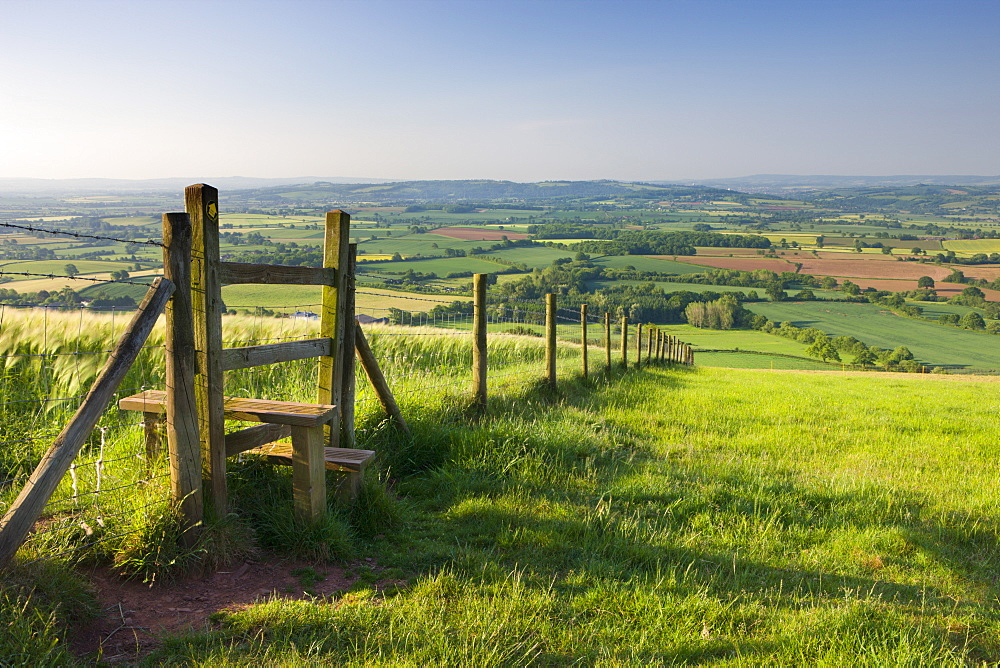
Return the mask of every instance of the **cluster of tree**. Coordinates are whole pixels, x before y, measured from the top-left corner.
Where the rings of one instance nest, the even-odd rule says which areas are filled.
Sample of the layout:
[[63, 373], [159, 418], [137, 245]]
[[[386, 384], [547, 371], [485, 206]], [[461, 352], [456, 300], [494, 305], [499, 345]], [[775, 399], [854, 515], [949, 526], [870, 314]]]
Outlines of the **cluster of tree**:
[[3, 242], [0, 246], [0, 259], [7, 260], [49, 260], [57, 258], [56, 254], [52, 249], [42, 246], [28, 245], [30, 246], [21, 246], [16, 244], [16, 240], [10, 239]]
[[888, 370], [913, 371], [922, 371], [922, 364], [915, 360], [911, 351], [903, 345], [891, 350], [868, 345], [852, 336], [843, 336], [831, 337], [817, 328], [800, 328], [788, 322], [776, 323], [759, 314], [750, 317], [750, 326], [755, 329], [795, 340], [808, 345], [805, 353], [824, 361], [841, 362], [841, 352], [854, 357], [850, 363], [866, 367], [879, 365]]
[[61, 290], [52, 292], [44, 290], [27, 293], [21, 293], [12, 289], [0, 289], [0, 303], [19, 306], [48, 306], [77, 307], [85, 304], [94, 309], [133, 308], [137, 305], [135, 299], [128, 295], [112, 296], [103, 291], [99, 292], [93, 297], [84, 297], [71, 288], [66, 287]]
[[297, 266], [318, 267], [322, 266], [323, 260], [323, 251], [315, 246], [300, 246], [294, 243], [277, 243], [273, 248], [266, 250], [257, 250], [234, 253], [227, 253], [222, 256], [223, 260], [243, 263], [276, 264]]
[[771, 241], [765, 237], [757, 235], [734, 235], [709, 232], [662, 232], [631, 230], [617, 231], [613, 240], [604, 240], [584, 241], [577, 245], [577, 249], [584, 252], [611, 255], [695, 255], [695, 246], [710, 247], [767, 248], [771, 247]]
[[705, 302], [691, 302], [685, 308], [684, 315], [688, 323], [696, 327], [723, 330], [729, 330], [746, 324], [753, 315], [753, 313], [744, 308], [740, 302], [735, 296], [727, 294], [716, 300]]

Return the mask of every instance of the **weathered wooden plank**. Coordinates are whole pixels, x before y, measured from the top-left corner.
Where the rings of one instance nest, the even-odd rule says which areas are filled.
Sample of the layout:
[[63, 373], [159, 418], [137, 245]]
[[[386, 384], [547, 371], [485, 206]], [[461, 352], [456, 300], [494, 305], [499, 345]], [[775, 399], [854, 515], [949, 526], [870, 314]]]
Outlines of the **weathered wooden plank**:
[[228, 262], [221, 262], [219, 266], [219, 280], [223, 285], [232, 284], [284, 284], [307, 285], [333, 285], [337, 277], [333, 269], [310, 267]]
[[208, 481], [214, 511], [217, 518], [224, 518], [228, 511], [223, 403], [222, 337], [221, 322], [222, 302], [219, 275], [218, 192], [214, 187], [204, 184], [196, 184], [185, 189], [186, 210], [192, 222], [191, 287], [197, 358], [195, 382], [199, 428], [205, 477]]
[[195, 385], [197, 359], [191, 293], [191, 261], [192, 227], [187, 213], [166, 213], [162, 218], [164, 253], [164, 276], [176, 284], [177, 288], [166, 308], [165, 351], [166, 366], [165, 377], [168, 394], [165, 420], [168, 446], [172, 499], [179, 506], [183, 525], [182, 541], [187, 548], [195, 544], [204, 513], [201, 452]]
[[330, 355], [332, 341], [328, 338], [310, 339], [224, 349], [222, 353], [222, 367], [224, 371], [228, 371]]
[[[358, 449], [331, 448], [327, 447], [324, 451], [325, 468], [328, 470], [361, 472], [375, 455], [375, 451]], [[266, 456], [275, 458], [277, 463], [291, 465], [293, 449], [291, 443], [268, 443], [247, 452], [251, 454]]]
[[227, 455], [233, 456], [249, 450], [254, 449], [271, 442], [291, 436], [291, 429], [290, 425], [274, 424], [262, 424], [235, 432], [228, 433], [225, 438]]
[[125, 332], [112, 352], [108, 361], [75, 414], [50, 447], [22, 490], [0, 522], [0, 565], [6, 564], [16, 552], [103, 413], [122, 380], [136, 359], [175, 287], [169, 279], [159, 278], [154, 281]]
[[[224, 418], [270, 423], [309, 426], [327, 423], [336, 413], [336, 406], [330, 405], [232, 397], [224, 397], [223, 412]], [[120, 409], [147, 412], [164, 412], [168, 393], [158, 390], [150, 390], [142, 393], [121, 399], [118, 404]]]

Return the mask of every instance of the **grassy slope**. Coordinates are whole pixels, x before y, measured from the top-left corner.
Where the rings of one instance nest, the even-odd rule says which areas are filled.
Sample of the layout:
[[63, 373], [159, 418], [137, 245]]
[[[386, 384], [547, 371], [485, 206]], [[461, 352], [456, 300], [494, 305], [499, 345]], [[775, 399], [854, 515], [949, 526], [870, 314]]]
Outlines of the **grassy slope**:
[[[998, 447], [992, 435], [997, 384], [944, 378], [837, 376], [704, 369], [634, 373], [608, 384], [564, 383], [560, 400], [551, 403], [539, 392], [494, 400], [488, 417], [473, 426], [456, 407], [426, 405], [413, 417], [415, 436], [396, 488], [406, 520], [359, 543], [364, 554], [411, 580], [409, 586], [380, 593], [364, 585], [334, 601], [270, 602], [224, 616], [217, 630], [173, 640], [149, 662], [268, 663], [547, 665], [700, 662], [801, 665], [956, 665], [1000, 658], [1000, 617], [997, 612]], [[403, 461], [384, 443], [390, 461]]]

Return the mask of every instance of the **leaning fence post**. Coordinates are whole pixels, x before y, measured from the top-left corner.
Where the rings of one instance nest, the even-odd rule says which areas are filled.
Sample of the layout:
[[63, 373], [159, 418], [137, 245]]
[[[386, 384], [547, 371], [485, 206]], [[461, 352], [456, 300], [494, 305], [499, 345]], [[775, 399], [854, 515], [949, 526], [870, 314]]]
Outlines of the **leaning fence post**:
[[582, 372], [584, 378], [588, 378], [588, 345], [587, 322], [587, 304], [581, 304], [580, 309], [581, 334]]
[[658, 333], [658, 329], [650, 329], [648, 336], [647, 343], [647, 365], [654, 361], [653, 357], [654, 343]]
[[473, 384], [474, 404], [481, 409], [485, 409], [487, 405], [487, 373], [488, 365], [486, 302], [487, 274], [474, 274], [473, 289], [474, 306], [473, 323]]
[[135, 315], [113, 351], [108, 361], [75, 414], [54, 441], [0, 522], [0, 565], [4, 565], [14, 556], [103, 413], [122, 380], [135, 361], [174, 289], [173, 283], [167, 279], [161, 278], [154, 281]]
[[203, 520], [204, 508], [200, 436], [195, 389], [197, 358], [191, 294], [191, 260], [192, 226], [188, 213], [168, 213], [163, 215], [164, 276], [175, 284], [176, 290], [166, 309], [165, 353], [166, 363], [166, 421], [172, 498], [180, 509], [183, 527], [182, 542], [190, 548], [197, 538], [196, 528]]
[[553, 390], [556, 386], [556, 315], [557, 301], [555, 292], [546, 294], [546, 375], [547, 381]]

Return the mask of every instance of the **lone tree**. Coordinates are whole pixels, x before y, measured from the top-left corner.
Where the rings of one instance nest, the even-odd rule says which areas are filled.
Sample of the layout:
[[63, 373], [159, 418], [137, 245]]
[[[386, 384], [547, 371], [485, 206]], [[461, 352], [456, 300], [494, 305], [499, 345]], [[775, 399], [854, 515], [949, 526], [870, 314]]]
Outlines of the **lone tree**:
[[80, 273], [77, 267], [73, 263], [69, 263], [64, 266], [64, 271], [67, 276], [74, 277]]
[[923, 276], [917, 279], [917, 284], [918, 288], [924, 288], [933, 289], [935, 286], [935, 282], [931, 277], [927, 276]]

